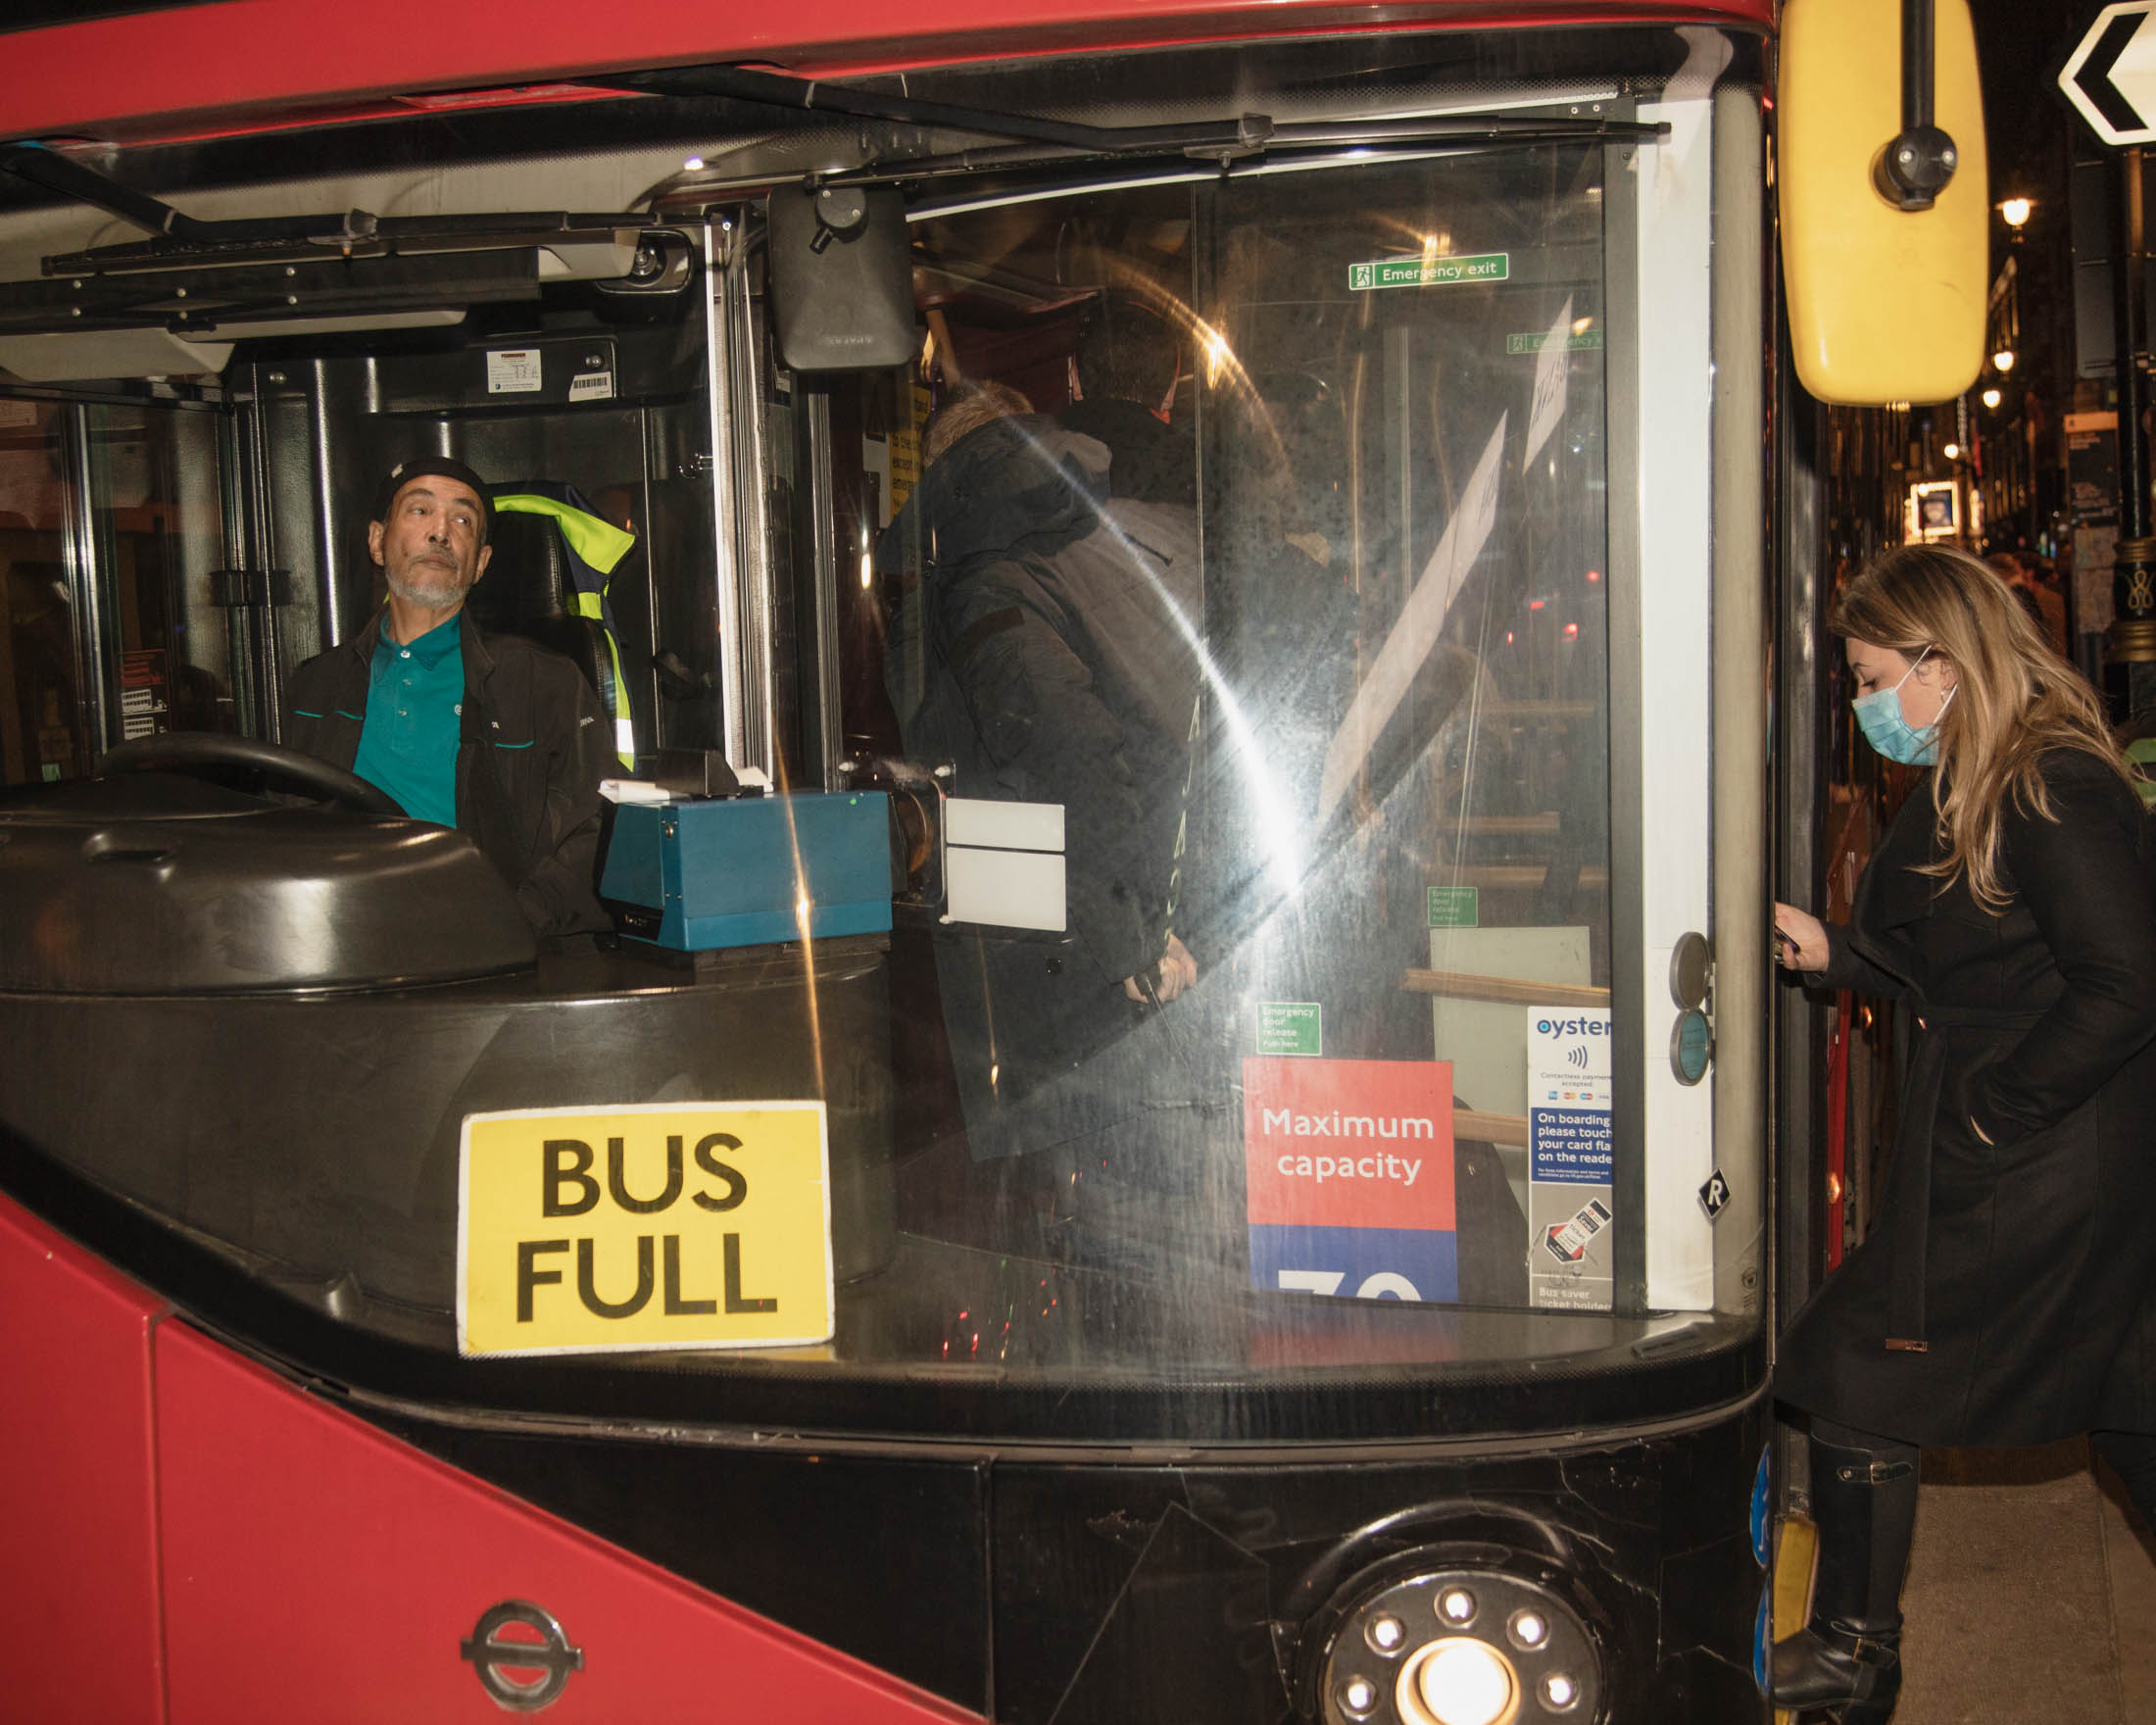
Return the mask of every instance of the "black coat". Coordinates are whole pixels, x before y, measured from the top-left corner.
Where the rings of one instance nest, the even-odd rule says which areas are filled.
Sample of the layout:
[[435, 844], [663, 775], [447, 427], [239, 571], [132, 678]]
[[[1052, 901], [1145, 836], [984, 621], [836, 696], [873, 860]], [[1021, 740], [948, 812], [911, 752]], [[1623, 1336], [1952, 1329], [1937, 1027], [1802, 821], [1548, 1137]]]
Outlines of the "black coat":
[[[592, 689], [572, 662], [518, 636], [480, 632], [467, 612], [460, 613], [460, 641], [466, 684], [455, 780], [457, 822], [517, 892], [519, 907], [537, 933], [548, 936], [608, 931], [612, 926], [596, 900], [595, 869], [604, 809], [597, 788], [612, 767], [611, 728]], [[303, 663], [287, 685], [284, 738], [289, 745], [350, 771], [366, 719], [371, 661], [384, 614], [379, 614], [356, 637]]]
[[1109, 492], [1116, 499], [1197, 508], [1196, 443], [1188, 429], [1167, 425], [1139, 404], [1110, 398], [1074, 402], [1057, 417], [1063, 428], [1099, 441], [1110, 453]]
[[[1162, 957], [1180, 893], [1177, 848], [1189, 795], [1200, 666], [1193, 643], [1199, 587], [1196, 514], [1173, 506], [1107, 501], [1107, 450], [1038, 416], [995, 420], [964, 437], [931, 467], [878, 548], [886, 568], [919, 558], [921, 579], [901, 610], [887, 653], [887, 675], [909, 758], [954, 768], [954, 796], [1060, 804], [1065, 809], [1067, 931], [1062, 937], [954, 924], [938, 930], [937, 942], [945, 1019], [975, 1156], [1005, 1154], [1103, 1130], [1136, 1102], [1133, 1077], [1108, 1077], [1103, 1056], [1129, 1041], [1136, 1015], [1122, 983]], [[1133, 1069], [1151, 1063], [1132, 1047], [1118, 1048]]]
[[2156, 1430], [2156, 881], [2149, 831], [2134, 794], [2094, 756], [2060, 750], [2042, 763], [2056, 821], [2009, 809], [2002, 822], [2002, 882], [2012, 899], [2003, 915], [1984, 912], [1960, 877], [1947, 887], [1916, 870], [1937, 854], [1930, 785], [1913, 790], [1860, 881], [1848, 928], [1829, 928], [1831, 961], [1820, 982], [1901, 1000], [1914, 1040], [1884, 1196], [1873, 1231], [1792, 1322], [1776, 1367], [1783, 1400], [1857, 1428], [1926, 1445], [2027, 1445], [2096, 1429]]

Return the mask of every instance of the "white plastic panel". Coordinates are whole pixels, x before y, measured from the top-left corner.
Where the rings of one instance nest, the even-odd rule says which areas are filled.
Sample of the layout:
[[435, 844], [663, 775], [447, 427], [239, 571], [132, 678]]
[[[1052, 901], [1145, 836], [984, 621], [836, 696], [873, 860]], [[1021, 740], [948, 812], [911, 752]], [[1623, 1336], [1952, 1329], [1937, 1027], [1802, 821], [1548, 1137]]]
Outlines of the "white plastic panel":
[[951, 798], [943, 804], [946, 842], [951, 844], [1024, 851], [1058, 852], [1065, 850], [1065, 810], [1062, 804]]
[[191, 375], [220, 371], [230, 357], [231, 340], [187, 341], [163, 329], [105, 330], [87, 334], [60, 333], [22, 334], [0, 337], [0, 368], [25, 382], [38, 383], [113, 377]]
[[1062, 932], [1066, 926], [1065, 859], [1059, 854], [953, 847], [946, 850], [947, 914], [950, 921]]
[[1638, 154], [1639, 425], [1629, 431], [1640, 454], [1641, 759], [1646, 800], [1641, 880], [1643, 961], [1639, 1010], [1644, 1029], [1646, 1304], [1654, 1309], [1704, 1310], [1713, 1306], [1713, 1238], [1697, 1190], [1713, 1170], [1712, 1077], [1692, 1088], [1678, 1082], [1666, 1054], [1677, 1011], [1668, 983], [1671, 955], [1682, 934], [1710, 927], [1711, 405], [1714, 382], [1711, 342], [1712, 100], [1707, 85], [1716, 68], [1693, 69], [1698, 94], [1679, 94], [1695, 79], [1673, 79], [1671, 100], [1641, 107], [1642, 121], [1671, 123], [1670, 138]]

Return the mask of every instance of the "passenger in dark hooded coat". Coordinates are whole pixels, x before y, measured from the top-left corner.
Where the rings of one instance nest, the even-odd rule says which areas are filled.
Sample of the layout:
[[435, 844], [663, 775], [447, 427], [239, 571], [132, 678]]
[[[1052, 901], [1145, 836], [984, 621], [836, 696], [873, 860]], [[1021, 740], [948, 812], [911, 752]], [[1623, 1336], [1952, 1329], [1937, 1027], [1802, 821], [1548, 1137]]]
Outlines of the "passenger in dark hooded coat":
[[1058, 416], [1062, 427], [1096, 439], [1109, 451], [1108, 492], [1114, 499], [1197, 508], [1196, 445], [1189, 431], [1158, 417], [1174, 394], [1181, 371], [1181, 346], [1173, 327], [1148, 308], [1121, 296], [1107, 296], [1097, 307], [1079, 334], [1073, 361], [1081, 395]]
[[1200, 687], [1195, 636], [1199, 554], [1194, 512], [1169, 506], [1106, 501], [1107, 450], [1031, 412], [1017, 393], [993, 384], [962, 394], [928, 429], [923, 479], [878, 546], [884, 571], [919, 570], [894, 626], [885, 668], [909, 759], [955, 769], [948, 788], [957, 797], [1057, 804], [1065, 809], [1067, 927], [1063, 935], [953, 924], [938, 932], [938, 975], [971, 1151], [976, 1158], [1067, 1145], [1101, 1134], [1144, 1105], [1147, 1061], [1125, 1047], [1150, 1012], [1156, 1025], [1198, 971], [1176, 933], [1179, 840], [1185, 829]]

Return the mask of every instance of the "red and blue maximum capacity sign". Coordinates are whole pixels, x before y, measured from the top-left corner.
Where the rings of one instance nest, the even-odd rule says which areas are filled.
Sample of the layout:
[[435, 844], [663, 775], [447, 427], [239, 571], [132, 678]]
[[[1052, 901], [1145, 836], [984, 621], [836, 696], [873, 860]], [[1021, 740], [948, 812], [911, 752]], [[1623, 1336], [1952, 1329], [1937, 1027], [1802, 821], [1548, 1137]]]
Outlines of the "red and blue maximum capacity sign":
[[1244, 1062], [1249, 1212], [1252, 1283], [1258, 1288], [1333, 1295], [1446, 1302], [1458, 1299], [1450, 1063], [1250, 1057]]

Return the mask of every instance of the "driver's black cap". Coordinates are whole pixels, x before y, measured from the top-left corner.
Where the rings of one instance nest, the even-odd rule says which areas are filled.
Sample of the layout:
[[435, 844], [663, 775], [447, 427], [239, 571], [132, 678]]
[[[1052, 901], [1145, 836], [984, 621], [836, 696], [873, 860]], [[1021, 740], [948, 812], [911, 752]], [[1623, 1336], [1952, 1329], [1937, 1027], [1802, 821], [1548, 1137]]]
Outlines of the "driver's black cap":
[[455, 479], [468, 486], [479, 499], [482, 506], [482, 544], [490, 542], [496, 517], [488, 484], [477, 472], [465, 464], [447, 457], [422, 457], [401, 463], [389, 469], [379, 487], [370, 520], [385, 521], [399, 490], [409, 481], [426, 475], [439, 475]]

